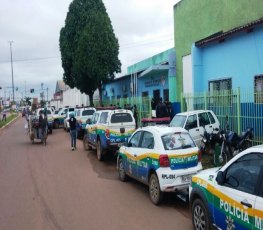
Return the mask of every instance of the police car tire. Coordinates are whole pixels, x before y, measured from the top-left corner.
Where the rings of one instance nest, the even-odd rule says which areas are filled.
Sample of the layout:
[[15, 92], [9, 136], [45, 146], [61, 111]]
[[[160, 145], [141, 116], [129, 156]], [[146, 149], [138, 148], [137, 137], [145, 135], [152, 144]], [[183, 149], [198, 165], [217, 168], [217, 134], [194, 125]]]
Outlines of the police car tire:
[[104, 151], [102, 147], [100, 139], [98, 139], [97, 142], [97, 158], [99, 161], [103, 161], [104, 159]]
[[59, 123], [56, 119], [54, 122], [54, 128], [57, 129], [59, 128]]
[[125, 172], [124, 167], [123, 159], [121, 157], [118, 161], [118, 171], [119, 179], [124, 182], [127, 181], [127, 176]]
[[159, 181], [157, 175], [154, 173], [153, 172], [150, 176], [149, 183], [149, 193], [151, 201], [156, 205], [158, 205], [162, 202], [163, 198], [163, 193], [160, 188]]
[[92, 147], [89, 145], [86, 135], [83, 137], [83, 144], [84, 150], [88, 151], [86, 150], [92, 150]]
[[[197, 198], [198, 199], [195, 199], [192, 205], [192, 211], [191, 209], [192, 215], [192, 223], [195, 230], [208, 230], [210, 229], [210, 225], [209, 220], [208, 211], [205, 206], [202, 200]], [[201, 225], [201, 220], [203, 223], [203, 225]]]

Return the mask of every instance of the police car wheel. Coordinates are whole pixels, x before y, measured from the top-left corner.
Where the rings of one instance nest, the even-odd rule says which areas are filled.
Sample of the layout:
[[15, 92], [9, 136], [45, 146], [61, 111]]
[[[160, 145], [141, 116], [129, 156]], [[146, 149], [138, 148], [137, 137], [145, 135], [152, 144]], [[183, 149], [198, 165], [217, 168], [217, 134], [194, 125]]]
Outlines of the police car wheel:
[[97, 158], [99, 161], [103, 161], [103, 152], [104, 152], [102, 147], [100, 139], [98, 139], [97, 142]]
[[125, 172], [124, 166], [123, 159], [120, 158], [118, 162], [118, 169], [119, 179], [124, 182], [127, 180], [127, 176]]
[[154, 173], [152, 173], [150, 177], [149, 184], [149, 193], [151, 201], [156, 205], [159, 205], [161, 202], [163, 198], [163, 193], [160, 188], [159, 181], [157, 175]]
[[195, 230], [209, 230], [210, 228], [209, 220], [208, 217], [208, 213], [204, 204], [200, 199], [195, 199], [192, 205], [192, 220], [193, 226]]
[[57, 129], [59, 128], [59, 122], [58, 121], [54, 121], [54, 128]]

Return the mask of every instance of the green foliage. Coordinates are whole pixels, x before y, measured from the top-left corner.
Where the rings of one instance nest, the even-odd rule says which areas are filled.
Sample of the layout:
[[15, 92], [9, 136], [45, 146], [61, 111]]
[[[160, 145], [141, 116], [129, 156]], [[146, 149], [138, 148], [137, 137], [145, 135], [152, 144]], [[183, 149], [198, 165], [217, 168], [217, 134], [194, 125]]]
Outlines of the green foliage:
[[41, 108], [44, 108], [46, 105], [46, 101], [45, 100], [41, 100], [40, 103]]
[[29, 97], [25, 97], [25, 101], [26, 105], [32, 106], [31, 105], [31, 99], [33, 98]]
[[109, 18], [102, 0], [73, 0], [69, 7], [69, 11], [66, 18], [65, 25], [60, 32], [60, 48], [62, 60], [62, 66], [64, 70], [63, 81], [72, 88], [75, 87], [92, 97], [95, 90], [100, 87], [103, 82], [113, 79], [115, 73], [120, 72], [121, 64], [118, 58], [119, 50], [119, 46], [117, 38], [116, 38]]

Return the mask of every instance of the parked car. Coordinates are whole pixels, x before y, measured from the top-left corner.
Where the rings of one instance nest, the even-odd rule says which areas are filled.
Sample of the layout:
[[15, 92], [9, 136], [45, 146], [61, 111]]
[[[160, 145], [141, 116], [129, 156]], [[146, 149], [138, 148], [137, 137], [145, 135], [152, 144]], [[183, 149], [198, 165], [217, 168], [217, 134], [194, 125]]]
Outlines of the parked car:
[[75, 110], [75, 108], [73, 107], [65, 107], [61, 109], [58, 113], [59, 114], [54, 114], [54, 128], [58, 128], [63, 125], [64, 128], [64, 121], [66, 117], [68, 112], [74, 112]]
[[113, 110], [104, 110], [96, 111], [93, 115], [91, 119], [88, 119], [88, 123], [86, 126], [86, 134], [83, 139], [83, 142], [85, 150], [92, 149], [92, 148], [97, 150], [97, 156], [98, 160], [102, 161], [106, 152], [111, 150], [115, 152], [119, 148], [119, 144], [127, 141], [132, 134], [135, 130], [136, 126], [135, 121], [133, 114], [130, 110], [119, 109]]
[[173, 128], [165, 126], [150, 126], [137, 129], [126, 144], [119, 149], [118, 153], [117, 166], [120, 180], [125, 181], [128, 176], [133, 178], [149, 186], [149, 194], [152, 202], [157, 205], [162, 201], [164, 191], [165, 192], [175, 192], [188, 189], [191, 179], [191, 177], [201, 170], [202, 166], [200, 160], [199, 150], [187, 130], [179, 127]]
[[233, 158], [221, 168], [214, 168], [206, 170], [192, 177], [192, 182], [190, 188], [189, 198], [192, 215], [192, 220], [194, 229], [209, 229], [213, 226], [219, 229], [263, 229], [263, 145], [249, 148], [240, 153]]
[[195, 111], [190, 111], [176, 114], [173, 118], [169, 125], [171, 127], [180, 127], [184, 128], [189, 131], [190, 134], [196, 143], [198, 147], [200, 147], [202, 136], [203, 135], [205, 130], [209, 133], [215, 132], [217, 129], [217, 133], [220, 127], [220, 123], [213, 111], [209, 110], [193, 110]]
[[40, 114], [40, 112], [41, 110], [44, 114], [45, 112], [45, 110], [47, 114], [48, 126], [48, 133], [51, 134], [52, 134], [53, 130], [53, 122], [54, 122], [52, 110], [49, 108], [39, 108], [38, 110], [37, 108], [36, 114], [38, 118]]
[[83, 108], [77, 109], [76, 114], [77, 123], [78, 131], [78, 138], [83, 137], [86, 133], [86, 129], [87, 119], [91, 119], [92, 117], [92, 116], [96, 110], [95, 108], [91, 107], [86, 107], [88, 108]]

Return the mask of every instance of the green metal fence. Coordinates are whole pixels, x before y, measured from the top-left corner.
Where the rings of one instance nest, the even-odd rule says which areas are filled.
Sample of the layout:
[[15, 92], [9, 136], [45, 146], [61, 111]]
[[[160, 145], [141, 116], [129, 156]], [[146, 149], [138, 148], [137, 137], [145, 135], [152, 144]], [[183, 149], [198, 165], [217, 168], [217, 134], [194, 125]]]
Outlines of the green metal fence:
[[240, 134], [248, 127], [252, 127], [254, 130], [254, 145], [261, 144], [263, 143], [263, 94], [255, 93], [253, 89], [242, 89], [238, 88], [234, 90], [225, 90], [212, 92], [207, 92], [191, 94], [182, 94], [181, 99], [182, 111], [189, 111], [193, 110], [206, 109], [213, 110], [217, 116], [223, 129], [225, 125], [226, 117], [228, 115], [229, 126], [230, 124], [230, 129]]
[[[150, 118], [152, 109], [151, 108], [151, 99], [148, 97], [131, 97], [129, 98], [118, 98], [105, 100], [104, 99], [102, 103], [104, 107], [111, 106], [118, 106], [122, 108], [132, 109], [134, 105], [136, 105], [138, 117], [138, 124], [140, 127], [141, 123], [141, 119], [144, 118]], [[94, 105], [96, 106], [99, 106], [99, 101], [94, 101]]]

